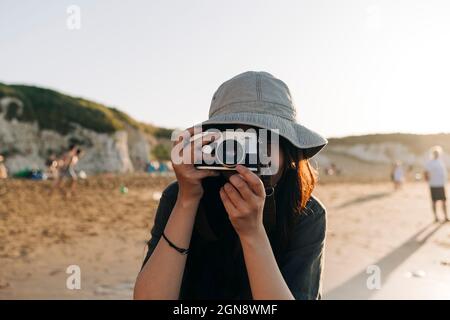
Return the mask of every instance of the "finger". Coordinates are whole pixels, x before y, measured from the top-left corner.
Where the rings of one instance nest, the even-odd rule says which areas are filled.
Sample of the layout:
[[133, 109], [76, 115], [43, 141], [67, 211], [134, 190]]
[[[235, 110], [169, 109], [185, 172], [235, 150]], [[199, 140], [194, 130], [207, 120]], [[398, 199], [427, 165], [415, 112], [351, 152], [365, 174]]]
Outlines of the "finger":
[[[177, 151], [179, 156], [183, 157], [183, 164], [191, 164], [195, 161], [196, 153], [194, 147], [202, 148], [202, 144], [198, 142], [197, 138], [203, 138], [199, 134], [196, 138], [194, 135], [197, 131], [195, 127], [190, 127], [179, 133], [178, 134], [178, 138], [174, 141], [173, 146]], [[211, 138], [206, 136], [205, 141], [206, 144]], [[191, 158], [184, 158], [189, 157]]]
[[264, 185], [260, 178], [246, 167], [241, 165], [237, 165], [236, 168], [237, 171], [248, 184], [255, 194], [259, 196], [265, 196], [265, 192]]
[[185, 154], [184, 151], [184, 146], [186, 142], [185, 141], [189, 139], [187, 131], [185, 129], [185, 131], [178, 133], [177, 137], [174, 141], [170, 154], [171, 160], [174, 165], [180, 165], [188, 161], [189, 163], [190, 159], [184, 158], [190, 155], [189, 153]]
[[208, 144], [210, 144], [214, 139], [215, 141], [215, 134], [211, 134], [200, 137], [199, 137], [192, 141], [190, 146], [187, 147], [191, 147], [190, 151], [191, 157], [193, 160], [195, 164], [200, 164], [204, 158], [203, 147]]
[[220, 175], [221, 174], [217, 171], [211, 170], [203, 170], [195, 169], [195, 173], [194, 171], [193, 176], [196, 179], [202, 179], [208, 177], [215, 177]]
[[214, 141], [220, 137], [220, 133], [216, 132], [209, 132], [202, 136], [202, 141], [201, 145], [203, 146], [207, 144], [209, 144]]
[[217, 139], [217, 133], [207, 133], [207, 134], [197, 137], [193, 140], [191, 142], [191, 147], [194, 152], [202, 152], [202, 148], [206, 145], [210, 144]]
[[191, 140], [195, 134], [196, 132], [195, 127], [191, 127], [186, 129], [185, 129], [181, 134], [184, 139], [183, 140], [184, 143], [183, 148], [185, 148], [191, 144]]
[[225, 183], [224, 187], [223, 187], [225, 192], [230, 199], [234, 205], [234, 206], [238, 208], [242, 208], [246, 206], [246, 202], [245, 201], [235, 187], [230, 183]]
[[202, 128], [200, 127], [189, 127], [191, 128], [187, 128], [184, 132], [189, 136], [187, 137], [194, 138], [194, 136], [196, 141], [198, 136], [199, 139], [200, 137], [203, 139], [208, 136], [213, 136], [217, 137], [221, 135], [222, 134], [218, 131], [202, 131]]
[[234, 206], [229, 197], [226, 193], [222, 187], [219, 192], [222, 202], [225, 208], [229, 215], [234, 216], [238, 215], [238, 211], [236, 207]]
[[235, 174], [229, 178], [230, 183], [238, 190], [242, 197], [243, 198], [248, 201], [250, 199], [256, 195], [253, 192], [250, 188], [247, 182], [238, 174]]
[[201, 147], [212, 142], [221, 135], [219, 134], [221, 133], [211, 132], [207, 132], [203, 134], [198, 134], [190, 138], [191, 146], [192, 144], [197, 147]]
[[[181, 158], [181, 162], [184, 164], [193, 164], [194, 159], [193, 157], [191, 143], [191, 136], [195, 133], [194, 127], [190, 127], [178, 133], [178, 137], [173, 144], [171, 156], [175, 155]], [[179, 161], [176, 161], [179, 165]]]
[[188, 128], [184, 131], [187, 131], [188, 132], [190, 136], [194, 135], [195, 129], [195, 127], [193, 126]]
[[186, 144], [186, 141], [189, 141], [189, 139], [191, 136], [188, 129], [185, 130], [178, 133], [177, 132], [178, 136], [176, 140], [174, 140], [173, 145], [174, 146], [178, 145], [179, 143], [183, 143], [182, 146], [183, 148]]
[[[187, 147], [191, 148], [188, 152], [190, 151], [191, 157], [194, 161], [194, 163], [201, 163], [205, 156], [203, 152], [204, 145], [208, 145], [220, 137], [220, 133], [214, 132], [204, 132], [206, 133], [195, 136], [191, 138], [191, 142]], [[206, 153], [209, 154], [209, 152]]]

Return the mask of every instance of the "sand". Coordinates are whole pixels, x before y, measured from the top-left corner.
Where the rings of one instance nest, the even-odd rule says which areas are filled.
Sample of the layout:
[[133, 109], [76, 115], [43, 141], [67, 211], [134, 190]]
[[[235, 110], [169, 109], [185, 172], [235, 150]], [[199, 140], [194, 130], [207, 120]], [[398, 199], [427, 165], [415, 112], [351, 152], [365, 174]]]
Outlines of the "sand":
[[[138, 176], [108, 176], [94, 177], [80, 185], [75, 197], [67, 198], [58, 193], [49, 196], [50, 182], [11, 180], [0, 183], [0, 299], [131, 299], [135, 278], [141, 265], [160, 192], [174, 178]], [[433, 223], [427, 186], [421, 182], [407, 184], [400, 190], [395, 192], [389, 183], [332, 183], [320, 183], [315, 193], [326, 206], [328, 211], [328, 228], [323, 289], [325, 299], [450, 299], [450, 223]], [[66, 286], [67, 277], [66, 270], [69, 265], [78, 265], [81, 270], [81, 290], [69, 290]], [[366, 285], [368, 277], [367, 267], [372, 265], [379, 266], [381, 283], [380, 289], [369, 290]], [[128, 193], [120, 193], [121, 185], [128, 187]]]

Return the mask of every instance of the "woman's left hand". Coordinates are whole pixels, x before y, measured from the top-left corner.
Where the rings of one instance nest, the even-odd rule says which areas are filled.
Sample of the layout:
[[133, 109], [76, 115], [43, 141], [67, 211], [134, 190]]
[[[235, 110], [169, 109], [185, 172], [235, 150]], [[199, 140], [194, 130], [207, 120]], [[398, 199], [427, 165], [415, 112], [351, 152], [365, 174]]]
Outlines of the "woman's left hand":
[[238, 165], [237, 170], [238, 174], [232, 175], [229, 180], [220, 190], [220, 195], [225, 208], [229, 216], [231, 223], [241, 239], [253, 236], [264, 230], [263, 221], [263, 210], [266, 195], [264, 185], [260, 178], [246, 167]]

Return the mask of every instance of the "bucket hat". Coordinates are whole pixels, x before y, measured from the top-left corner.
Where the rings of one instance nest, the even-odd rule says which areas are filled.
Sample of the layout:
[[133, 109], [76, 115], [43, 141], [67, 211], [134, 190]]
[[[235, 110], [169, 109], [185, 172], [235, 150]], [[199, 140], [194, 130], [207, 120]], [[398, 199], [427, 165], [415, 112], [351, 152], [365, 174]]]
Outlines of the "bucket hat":
[[312, 130], [298, 123], [296, 119], [296, 109], [289, 89], [286, 84], [269, 73], [263, 72], [248, 71], [238, 75], [223, 83], [215, 92], [211, 102], [209, 113], [209, 119], [198, 125], [231, 124], [240, 124], [253, 126], [270, 130], [278, 129], [278, 134], [286, 139], [296, 147], [303, 150], [304, 158], [311, 158], [321, 150], [328, 142], [324, 137]]

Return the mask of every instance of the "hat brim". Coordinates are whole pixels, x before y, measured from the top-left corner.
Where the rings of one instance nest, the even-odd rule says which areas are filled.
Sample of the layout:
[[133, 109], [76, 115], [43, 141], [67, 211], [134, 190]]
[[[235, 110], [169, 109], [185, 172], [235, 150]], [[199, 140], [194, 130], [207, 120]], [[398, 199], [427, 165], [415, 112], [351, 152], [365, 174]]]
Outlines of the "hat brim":
[[197, 125], [230, 124], [237, 124], [248, 125], [271, 130], [278, 129], [279, 135], [285, 138], [296, 147], [303, 150], [304, 156], [306, 158], [310, 158], [317, 154], [328, 143], [327, 139], [310, 129], [290, 120], [277, 116], [269, 114], [251, 113], [243, 113], [232, 113], [216, 115]]

